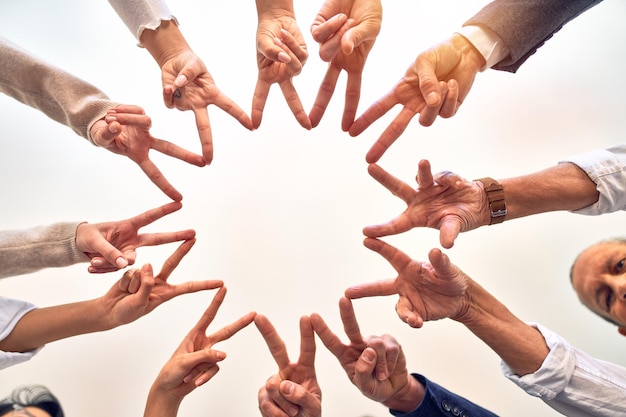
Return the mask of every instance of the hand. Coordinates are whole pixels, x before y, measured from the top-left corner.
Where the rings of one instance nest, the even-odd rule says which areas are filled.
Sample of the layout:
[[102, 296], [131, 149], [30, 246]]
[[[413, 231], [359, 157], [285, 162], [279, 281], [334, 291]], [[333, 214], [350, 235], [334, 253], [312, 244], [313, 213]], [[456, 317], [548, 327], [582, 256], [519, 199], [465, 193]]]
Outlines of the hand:
[[343, 69], [347, 72], [347, 81], [344, 112], [342, 118], [342, 130], [347, 132], [355, 119], [360, 97], [362, 74], [368, 55], [371, 50], [380, 31], [382, 19], [382, 8], [380, 0], [352, 0], [346, 1], [326, 0], [317, 15], [311, 27], [311, 33], [315, 41], [320, 44], [319, 55], [322, 60], [330, 63], [309, 116], [313, 127], [317, 126], [325, 112], [336, 86], [339, 75]]
[[255, 129], [260, 126], [264, 109], [270, 88], [273, 83], [278, 83], [290, 108], [300, 125], [306, 129], [311, 129], [311, 123], [305, 111], [295, 88], [292, 82], [292, 78], [300, 73], [308, 57], [306, 44], [297, 23], [292, 9], [279, 7], [267, 1], [257, 0], [258, 24], [256, 38], [257, 53], [258, 77], [252, 104], [252, 122]]
[[152, 385], [146, 407], [146, 416], [167, 415], [163, 410], [173, 406], [177, 407], [185, 396], [211, 379], [219, 370], [218, 363], [225, 359], [226, 353], [211, 348], [217, 343], [228, 339], [251, 323], [254, 319], [255, 313], [251, 312], [243, 316], [231, 324], [207, 336], [206, 331], [216, 315], [226, 295], [226, 287], [221, 287], [198, 322], [185, 337], [173, 354], [163, 367]]
[[[396, 404], [404, 400], [406, 391], [414, 384], [414, 380], [407, 371], [405, 357], [401, 347], [395, 338], [389, 335], [362, 337], [351, 301], [343, 296], [339, 302], [340, 313], [346, 334], [350, 340], [350, 344], [343, 344], [337, 335], [332, 332], [319, 314], [311, 314], [311, 322], [316, 333], [332, 354], [336, 357], [352, 383], [367, 397], [397, 410], [395, 406], [391, 407], [391, 403]], [[410, 411], [417, 407], [421, 401], [423, 394], [423, 388], [421, 396], [417, 395], [411, 395], [412, 404], [403, 410]]]
[[164, 154], [184, 161], [191, 164], [201, 167], [205, 165], [205, 161], [200, 155], [194, 154], [176, 145], [164, 140], [154, 138], [150, 133], [151, 119], [146, 115], [141, 107], [130, 105], [119, 105], [109, 110], [104, 118], [94, 123], [90, 131], [90, 135], [95, 145], [105, 148], [112, 152], [126, 156], [136, 163], [154, 184], [173, 200], [178, 201], [182, 200], [182, 195], [170, 184], [157, 167], [149, 158], [149, 151], [153, 149]]
[[139, 234], [139, 229], [169, 214], [179, 210], [183, 205], [179, 202], [173, 202], [153, 209], [131, 218], [115, 222], [95, 223], [96, 224], [82, 223], [77, 227], [75, 240], [78, 249], [85, 253], [91, 259], [91, 263], [87, 270], [91, 273], [101, 273], [115, 271], [135, 263], [136, 249], [142, 246], [152, 246], [184, 240], [189, 240], [195, 237], [195, 230], [187, 230], [175, 232]]
[[399, 274], [396, 279], [358, 285], [348, 288], [345, 293], [346, 297], [353, 299], [366, 297], [399, 294], [399, 300], [396, 306], [396, 311], [401, 320], [413, 327], [420, 328], [424, 322], [448, 318], [456, 319], [466, 314], [469, 304], [467, 291], [469, 279], [461, 270], [450, 262], [449, 258], [438, 249], [432, 249], [429, 254], [430, 263], [416, 261], [394, 247], [377, 239], [367, 238], [363, 241], [366, 247], [378, 253], [386, 259]]
[[366, 155], [367, 162], [375, 163], [402, 133], [416, 114], [420, 114], [419, 122], [424, 126], [430, 126], [438, 115], [445, 118], [454, 116], [471, 88], [476, 75], [485, 63], [484, 58], [463, 36], [456, 34], [449, 39], [420, 54], [406, 72], [403, 78], [384, 96], [368, 108], [352, 125], [349, 132], [351, 136], [357, 136], [377, 120], [398, 104], [404, 105], [403, 109], [382, 134]]
[[416, 227], [429, 227], [440, 230], [440, 243], [445, 248], [451, 248], [459, 233], [471, 230], [489, 224], [489, 216], [488, 203], [481, 183], [467, 181], [458, 175], [447, 171], [442, 172], [433, 177], [430, 164], [427, 160], [420, 160], [416, 180], [418, 186], [417, 190], [388, 173], [379, 166], [371, 163], [368, 168], [369, 174], [393, 194], [403, 200], [407, 205], [407, 209], [401, 214], [388, 222], [378, 225], [365, 227], [362, 232], [369, 237], [379, 237], [401, 233]]
[[315, 355], [315, 342], [313, 330], [309, 318], [305, 316], [300, 319], [301, 346], [298, 362], [294, 363], [290, 362], [284, 343], [269, 320], [264, 315], [256, 315], [255, 324], [264, 338], [272, 355], [279, 367], [279, 373], [268, 379], [264, 387], [259, 390], [258, 398], [261, 414], [265, 417], [321, 417], [321, 391], [317, 381], [314, 365]]
[[161, 67], [162, 73], [163, 95], [165, 105], [169, 108], [175, 108], [182, 111], [191, 110], [194, 114], [202, 148], [202, 155], [207, 164], [211, 164], [213, 157], [213, 144], [211, 127], [207, 107], [212, 104], [217, 106], [239, 121], [241, 125], [250, 130], [253, 126], [249, 117], [236, 103], [221, 92], [217, 86], [202, 60], [190, 50], [179, 54], [166, 61]]
[[163, 303], [179, 295], [217, 288], [223, 286], [223, 282], [219, 280], [194, 281], [175, 285], [170, 284], [166, 281], [182, 259], [195, 244], [195, 238], [182, 243], [171, 256], [167, 259], [158, 275], [154, 276], [151, 264], [145, 264], [141, 269], [127, 270], [123, 276], [100, 300], [108, 318], [109, 328], [117, 327], [134, 321], [150, 312]]

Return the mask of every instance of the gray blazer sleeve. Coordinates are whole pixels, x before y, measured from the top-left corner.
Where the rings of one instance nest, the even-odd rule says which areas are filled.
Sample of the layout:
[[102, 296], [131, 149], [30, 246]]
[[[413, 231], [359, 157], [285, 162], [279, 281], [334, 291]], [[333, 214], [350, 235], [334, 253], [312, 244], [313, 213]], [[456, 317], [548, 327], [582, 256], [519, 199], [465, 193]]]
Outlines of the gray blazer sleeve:
[[499, 36], [510, 52], [509, 56], [491, 68], [505, 71], [514, 72], [549, 39], [567, 23], [603, 0], [495, 0], [488, 4], [477, 14], [464, 23], [464, 26], [472, 25], [488, 28]]

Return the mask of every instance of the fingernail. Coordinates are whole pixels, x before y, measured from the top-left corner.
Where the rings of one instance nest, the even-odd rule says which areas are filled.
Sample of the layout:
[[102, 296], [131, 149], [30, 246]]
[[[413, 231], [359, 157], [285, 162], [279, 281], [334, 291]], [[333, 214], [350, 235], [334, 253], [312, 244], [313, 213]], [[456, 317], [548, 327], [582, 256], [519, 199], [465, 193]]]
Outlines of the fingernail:
[[279, 46], [283, 46], [283, 43], [281, 39], [277, 37], [275, 37], [274, 40], [275, 45]]
[[367, 350], [363, 352], [363, 359], [368, 362], [371, 363], [374, 359], [374, 354], [371, 350]]
[[284, 393], [288, 394], [292, 394], [293, 390], [293, 383], [289, 382], [286, 382], [284, 385]]
[[431, 106], [436, 104], [438, 101], [438, 97], [437, 93], [433, 92], [432, 92], [427, 95], [426, 100], [427, 105]]
[[98, 267], [103, 265], [105, 263], [100, 259], [94, 259], [91, 261], [91, 265], [95, 267]]
[[123, 268], [127, 266], [128, 264], [128, 262], [122, 257], [118, 257], [115, 262], [117, 267], [119, 268]]
[[283, 63], [289, 63], [291, 60], [290, 56], [286, 53], [281, 51], [278, 55], [278, 60]]
[[175, 79], [175, 80], [174, 84], [178, 87], [180, 87], [184, 86], [187, 82], [187, 78], [185, 75], [181, 74]]
[[378, 380], [380, 381], [384, 381], [387, 377], [385, 372], [379, 372], [377, 375]]

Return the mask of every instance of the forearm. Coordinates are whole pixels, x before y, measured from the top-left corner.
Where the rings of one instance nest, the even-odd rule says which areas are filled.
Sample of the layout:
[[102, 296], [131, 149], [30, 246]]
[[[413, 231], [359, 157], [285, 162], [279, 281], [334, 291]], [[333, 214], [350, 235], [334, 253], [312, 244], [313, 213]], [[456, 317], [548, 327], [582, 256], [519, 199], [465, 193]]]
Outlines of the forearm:
[[81, 262], [86, 262], [90, 259], [76, 247], [75, 234], [79, 223], [58, 223], [53, 225], [36, 227], [24, 230], [6, 231], [0, 231], [0, 271], [0, 278], [30, 273], [44, 268], [67, 266]]
[[285, 10], [289, 15], [294, 15], [293, 0], [256, 0], [257, 13], [260, 21], [262, 16], [266, 18], [279, 17], [284, 16]]
[[521, 376], [534, 372], [539, 369], [549, 353], [549, 349], [541, 333], [535, 328], [522, 321], [513, 314], [499, 301], [474, 281], [470, 280], [467, 292], [469, 301], [466, 309], [454, 319], [464, 325], [485, 343], [507, 363], [514, 372]]
[[113, 327], [108, 322], [101, 301], [98, 299], [44, 308], [35, 309], [25, 314], [15, 326], [10, 334], [0, 342], [0, 350], [8, 352], [27, 352], [38, 348], [48, 343], [74, 336], [107, 330]]
[[94, 86], [68, 73], [33, 56], [10, 42], [4, 38], [0, 37], [0, 91], [29, 106], [38, 109], [52, 119], [69, 127], [76, 133], [85, 138], [90, 139], [89, 132], [92, 125], [106, 114], [107, 110], [118, 104], [109, 100], [105, 94]]
[[594, 182], [588, 177], [586, 173], [577, 166], [570, 163], [563, 163], [539, 172], [528, 175], [505, 179], [499, 181], [503, 186], [507, 207], [506, 220], [547, 212], [565, 210], [571, 211], [586, 207], [598, 201], [599, 195]]
[[144, 417], [176, 417], [181, 403], [182, 403], [182, 398], [178, 398], [174, 396], [170, 395], [166, 392], [161, 392], [155, 387], [156, 380], [149, 392], [144, 413]]

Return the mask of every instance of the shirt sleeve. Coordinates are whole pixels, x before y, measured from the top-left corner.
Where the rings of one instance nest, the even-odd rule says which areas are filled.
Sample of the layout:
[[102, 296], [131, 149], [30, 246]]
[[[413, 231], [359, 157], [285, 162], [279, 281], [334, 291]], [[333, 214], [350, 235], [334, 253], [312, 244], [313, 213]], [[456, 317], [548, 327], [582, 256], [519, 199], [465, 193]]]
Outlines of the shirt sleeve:
[[162, 21], [172, 20], [177, 24], [179, 23], [163, 0], [109, 0], [110, 4], [121, 19], [138, 41], [138, 46], [142, 46], [140, 40], [142, 32], [146, 29], [155, 30], [160, 26]]
[[509, 52], [504, 43], [496, 33], [485, 27], [468, 25], [461, 28], [457, 33], [466, 38], [481, 54], [485, 60], [486, 64], [481, 70], [481, 72], [495, 65], [509, 55]]
[[118, 104], [113, 102], [99, 89], [83, 80], [68, 73], [32, 55], [6, 39], [0, 36], [0, 91], [17, 100], [31, 107], [38, 109], [52, 119], [69, 127], [77, 134], [93, 142], [90, 133], [91, 126], [106, 114], [107, 110]]
[[[13, 330], [16, 325], [26, 313], [36, 308], [36, 306], [27, 302], [8, 298], [0, 296], [0, 340], [4, 340]], [[29, 360], [42, 349], [40, 348], [27, 352], [10, 352], [0, 351], [0, 370]]]
[[30, 273], [47, 267], [62, 267], [89, 261], [89, 257], [77, 248], [75, 240], [76, 229], [80, 223], [58, 223], [47, 226], [40, 226], [24, 230], [18, 230], [0, 231], [0, 278]]
[[539, 370], [533, 373], [522, 376], [516, 375], [512, 369], [505, 363], [501, 361], [501, 370], [505, 376], [529, 394], [540, 398], [548, 405], [565, 415], [572, 417], [612, 416], [626, 415], [626, 368], [595, 358], [572, 346], [560, 336], [539, 324], [530, 323], [541, 332], [550, 350]]
[[583, 170], [595, 184], [600, 195], [597, 202], [587, 207], [572, 212], [587, 215], [598, 215], [626, 209], [626, 143], [609, 148], [596, 150], [576, 155], [558, 162], [563, 163], [567, 162], [575, 164]]

